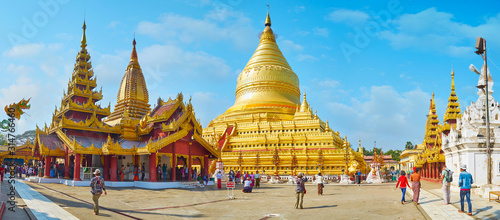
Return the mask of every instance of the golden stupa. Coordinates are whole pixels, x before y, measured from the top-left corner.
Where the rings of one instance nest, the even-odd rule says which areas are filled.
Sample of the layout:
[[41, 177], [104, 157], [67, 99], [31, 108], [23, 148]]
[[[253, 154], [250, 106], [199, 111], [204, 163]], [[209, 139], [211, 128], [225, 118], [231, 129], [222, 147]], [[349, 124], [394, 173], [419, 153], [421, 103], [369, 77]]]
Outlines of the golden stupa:
[[320, 170], [327, 174], [342, 174], [343, 170], [347, 170], [346, 166], [355, 161], [359, 164], [359, 168], [366, 167], [362, 153], [353, 151], [346, 138], [341, 138], [339, 133], [331, 130], [328, 123], [321, 120], [308, 104], [305, 92], [301, 103], [300, 96], [299, 79], [286, 60], [276, 43], [276, 37], [271, 28], [271, 20], [268, 11], [265, 23], [265, 27], [260, 37], [259, 45], [243, 70], [238, 77], [235, 94], [236, 98], [234, 105], [225, 112], [210, 122], [207, 128], [203, 128], [203, 137], [209, 142], [219, 147], [225, 172], [231, 169], [247, 172], [263, 171], [267, 174], [292, 175], [296, 172], [302, 172], [308, 174], [317, 174]]

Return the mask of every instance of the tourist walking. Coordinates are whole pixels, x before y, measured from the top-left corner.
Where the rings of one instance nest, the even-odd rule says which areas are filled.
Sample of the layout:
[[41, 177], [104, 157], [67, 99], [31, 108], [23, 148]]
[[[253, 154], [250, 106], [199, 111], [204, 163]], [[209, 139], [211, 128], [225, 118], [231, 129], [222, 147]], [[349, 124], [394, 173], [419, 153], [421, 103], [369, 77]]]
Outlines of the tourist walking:
[[222, 176], [221, 171], [218, 171], [217, 176], [216, 174], [217, 178], [217, 185], [218, 189], [221, 189], [221, 180]]
[[3, 166], [0, 166], [0, 174], [1, 182], [3, 182], [4, 175], [5, 169]]
[[99, 204], [98, 200], [104, 190], [105, 195], [107, 195], [104, 180], [101, 176], [100, 170], [98, 169], [96, 169], [94, 173], [95, 177], [94, 176], [91, 180], [90, 188], [91, 186], [91, 193], [93, 194], [94, 208], [94, 215], [99, 215]]
[[134, 181], [138, 181], [139, 180], [138, 176], [139, 170], [139, 168], [136, 164], [134, 167]]
[[412, 182], [413, 197], [413, 201], [414, 201], [416, 205], [418, 205], [419, 195], [421, 186], [420, 179], [421, 177], [419, 173], [419, 168], [414, 168], [414, 173], [410, 175], [410, 179]]
[[163, 164], [162, 168], [163, 176], [163, 181], [166, 182], [167, 167], [166, 164]]
[[239, 184], [241, 179], [241, 174], [239, 170], [236, 174], [235, 179], [236, 177], [235, 182], [235, 184]]
[[323, 179], [324, 179], [321, 173], [319, 173], [317, 178], [316, 179], [318, 187], [318, 195], [323, 195], [323, 187], [324, 189]]
[[120, 169], [120, 180], [123, 181], [124, 181], [124, 174], [125, 168], [123, 164]]
[[470, 194], [471, 186], [473, 183], [473, 179], [471, 174], [466, 171], [467, 169], [467, 165], [463, 164], [460, 169], [461, 172], [459, 176], [460, 197], [461, 208], [462, 209], [457, 212], [464, 213], [464, 197], [466, 197], [468, 205], [468, 211], [467, 215], [471, 216], [472, 214], [472, 205], [470, 199]]
[[297, 176], [297, 186], [295, 191], [296, 193], [296, 199], [295, 208], [298, 209], [303, 209], [303, 198], [305, 193], [306, 195], [305, 182], [308, 180], [305, 178], [303, 178], [303, 173], [300, 172]]
[[406, 187], [408, 186], [411, 190], [411, 187], [409, 186], [405, 171], [401, 171], [401, 176], [399, 178], [396, 186], [395, 189], [399, 188], [397, 187], [399, 186], [402, 192], [402, 196], [401, 203], [402, 204], [404, 205], [405, 199]]
[[261, 175], [260, 177], [259, 171], [256, 171], [255, 178], [255, 187], [258, 188], [256, 187], [260, 188], [260, 181]]
[[452, 181], [452, 178], [453, 172], [444, 165], [442, 169], [441, 177], [442, 179], [443, 200], [443, 205], [447, 205], [450, 204], [450, 185]]
[[145, 175], [145, 163], [143, 163], [141, 168], [141, 172], [142, 176], [141, 177], [141, 181], [144, 181]]

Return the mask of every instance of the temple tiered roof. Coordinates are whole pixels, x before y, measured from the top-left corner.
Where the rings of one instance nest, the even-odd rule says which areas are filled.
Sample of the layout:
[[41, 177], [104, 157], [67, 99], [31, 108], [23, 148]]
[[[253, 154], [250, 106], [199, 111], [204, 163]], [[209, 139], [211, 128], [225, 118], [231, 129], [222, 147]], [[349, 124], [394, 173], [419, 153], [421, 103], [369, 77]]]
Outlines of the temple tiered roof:
[[131, 120], [139, 120], [150, 111], [149, 98], [146, 82], [139, 64], [136, 49], [136, 42], [134, 38], [133, 43], [133, 48], [128, 66], [122, 79], [117, 96], [117, 103], [114, 110], [109, 117], [105, 120], [108, 124], [113, 125], [119, 124], [123, 114], [127, 113]]
[[457, 118], [461, 117], [461, 113], [460, 106], [458, 99], [458, 98], [455, 92], [454, 73], [453, 69], [452, 68], [451, 77], [452, 78], [451, 85], [451, 93], [448, 100], [448, 103], [446, 111], [444, 115], [443, 124], [441, 131], [447, 135], [449, 134], [451, 127], [457, 128], [456, 127]]

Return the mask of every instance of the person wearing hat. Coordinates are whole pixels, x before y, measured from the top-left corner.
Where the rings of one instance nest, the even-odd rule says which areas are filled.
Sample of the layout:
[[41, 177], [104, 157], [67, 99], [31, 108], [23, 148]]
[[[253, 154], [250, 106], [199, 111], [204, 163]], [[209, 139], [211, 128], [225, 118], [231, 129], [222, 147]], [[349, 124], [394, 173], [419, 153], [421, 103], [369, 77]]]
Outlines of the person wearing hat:
[[468, 205], [468, 211], [467, 215], [471, 216], [472, 214], [472, 205], [470, 200], [470, 196], [471, 184], [473, 184], [473, 182], [472, 175], [466, 171], [467, 169], [467, 165], [463, 163], [460, 169], [461, 173], [460, 172], [459, 178], [460, 196], [461, 210], [457, 211], [460, 213], [464, 213], [464, 197], [466, 197]]
[[300, 172], [297, 176], [297, 182], [296, 195], [296, 199], [295, 208], [298, 209], [303, 209], [303, 199], [305, 193], [306, 195], [305, 182], [308, 180], [305, 178], [303, 178], [304, 174]]
[[91, 186], [91, 192], [93, 196], [94, 206], [94, 215], [99, 215], [99, 205], [98, 201], [103, 191], [103, 189], [106, 196], [107, 194], [104, 181], [105, 180], [101, 177], [101, 173], [99, 169], [96, 169], [94, 173], [95, 177], [94, 176], [91, 180], [90, 188]]

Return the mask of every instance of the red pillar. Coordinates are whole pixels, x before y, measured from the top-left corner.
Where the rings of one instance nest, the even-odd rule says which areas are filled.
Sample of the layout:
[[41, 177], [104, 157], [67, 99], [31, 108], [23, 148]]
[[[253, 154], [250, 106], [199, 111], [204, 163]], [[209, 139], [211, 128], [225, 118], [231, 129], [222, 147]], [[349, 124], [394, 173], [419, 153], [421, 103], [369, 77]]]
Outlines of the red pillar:
[[207, 179], [209, 176], [208, 177], [209, 173], [208, 174], [209, 163], [208, 156], [204, 156], [204, 163], [203, 168], [204, 172], [203, 175], [207, 175]]
[[106, 155], [104, 156], [103, 173], [103, 177], [105, 181], [109, 181], [109, 176], [110, 160], [110, 155]]
[[188, 181], [191, 181], [192, 179], [192, 166], [191, 153], [191, 149], [192, 143], [190, 142], [188, 146], [188, 161], [187, 159], [188, 165]]
[[151, 153], [149, 156], [149, 182], [157, 182], [157, 169], [156, 165], [157, 155], [156, 153]]
[[172, 146], [172, 158], [171, 179], [174, 183], [176, 180], [176, 174], [177, 168], [176, 170], [177, 164], [177, 158], [175, 148], [176, 143], [174, 142]]
[[[64, 179], [70, 179], [69, 170], [69, 165], [70, 161], [69, 160], [70, 156], [66, 151], [64, 166], [65, 166]], [[66, 150], [67, 152], [67, 149]]]
[[77, 181], [81, 181], [80, 174], [81, 157], [81, 154], [75, 154], [74, 169], [74, 179], [72, 180]]
[[117, 157], [116, 155], [112, 155], [111, 158], [110, 164], [111, 168], [110, 181], [117, 181]]
[[50, 177], [51, 161], [51, 156], [46, 156], [45, 159], [44, 177], [45, 178], [52, 178]]

